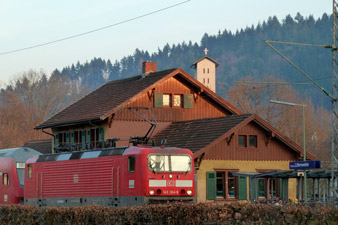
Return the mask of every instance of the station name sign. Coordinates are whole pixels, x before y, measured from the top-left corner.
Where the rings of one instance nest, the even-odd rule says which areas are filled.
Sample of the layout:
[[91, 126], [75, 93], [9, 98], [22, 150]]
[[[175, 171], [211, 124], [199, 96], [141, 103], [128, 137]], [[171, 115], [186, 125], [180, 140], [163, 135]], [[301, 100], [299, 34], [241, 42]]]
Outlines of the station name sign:
[[300, 161], [296, 162], [290, 162], [289, 164], [289, 168], [292, 169], [316, 169], [321, 168], [321, 161]]

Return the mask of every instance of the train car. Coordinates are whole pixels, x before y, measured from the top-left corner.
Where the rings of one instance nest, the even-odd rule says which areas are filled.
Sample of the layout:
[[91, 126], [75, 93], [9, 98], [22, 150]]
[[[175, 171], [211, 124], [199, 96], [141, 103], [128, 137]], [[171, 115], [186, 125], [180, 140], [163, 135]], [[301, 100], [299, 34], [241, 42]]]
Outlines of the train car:
[[106, 149], [66, 153], [43, 155], [38, 156], [31, 159], [26, 162], [26, 174], [24, 195], [25, 199], [25, 204], [36, 206], [72, 206], [91, 205], [91, 204], [115, 207], [145, 205], [153, 203], [172, 201], [182, 201], [193, 202], [195, 194], [195, 176], [194, 171], [193, 156], [191, 150], [176, 148], [164, 148], [132, 146], [123, 148], [110, 148]]
[[0, 204], [14, 204], [23, 203], [24, 191], [24, 181], [25, 163], [28, 159], [40, 154], [40, 153], [32, 149], [24, 147], [18, 148], [6, 149], [0, 150], [0, 174], [1, 178], [0, 187]]

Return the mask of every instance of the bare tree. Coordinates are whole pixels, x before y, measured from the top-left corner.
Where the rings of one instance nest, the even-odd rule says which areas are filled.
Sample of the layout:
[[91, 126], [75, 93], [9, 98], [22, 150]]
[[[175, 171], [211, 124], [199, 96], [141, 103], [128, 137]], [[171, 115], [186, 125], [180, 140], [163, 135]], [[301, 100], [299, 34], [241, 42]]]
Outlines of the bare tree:
[[292, 107], [268, 103], [271, 99], [302, 104], [306, 104], [305, 112], [306, 134], [306, 140], [307, 150], [323, 160], [327, 160], [330, 150], [330, 115], [328, 111], [321, 107], [315, 108], [311, 101], [312, 100], [300, 98], [298, 93], [289, 85], [274, 84], [278, 83], [284, 82], [273, 76], [265, 76], [261, 81], [253, 82], [255, 77], [248, 77], [239, 82], [236, 83], [226, 91], [227, 99], [242, 112], [253, 113], [257, 114], [263, 118], [281, 132], [302, 146], [303, 142], [302, 115], [302, 107]]
[[0, 148], [5, 148], [19, 146], [29, 140], [36, 139], [51, 138], [40, 131], [35, 131], [34, 127], [49, 117], [53, 115], [65, 107], [77, 100], [87, 92], [87, 88], [80, 87], [77, 83], [72, 82], [68, 79], [61, 76], [52, 76], [48, 77], [43, 71], [38, 72], [31, 70], [22, 74], [18, 77], [11, 81], [10, 85], [8, 85], [6, 89], [2, 89], [0, 95]]

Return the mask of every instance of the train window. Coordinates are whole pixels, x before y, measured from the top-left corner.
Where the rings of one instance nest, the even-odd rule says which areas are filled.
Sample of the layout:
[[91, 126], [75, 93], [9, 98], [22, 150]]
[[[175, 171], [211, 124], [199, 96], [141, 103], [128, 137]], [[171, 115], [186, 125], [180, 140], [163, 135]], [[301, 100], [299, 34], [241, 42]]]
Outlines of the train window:
[[135, 172], [135, 156], [129, 156], [128, 159], [128, 171], [131, 172]]
[[172, 155], [171, 158], [171, 171], [180, 171], [189, 172], [191, 169], [191, 158], [187, 155]]
[[190, 172], [192, 163], [191, 162], [191, 157], [188, 155], [174, 155], [156, 154], [152, 154], [148, 156], [148, 166], [151, 171], [156, 172]]
[[3, 176], [3, 185], [7, 185], [5, 186], [9, 185], [9, 180], [8, 173], [4, 173]]
[[30, 178], [32, 177], [32, 166], [30, 163], [27, 167], [27, 177]]

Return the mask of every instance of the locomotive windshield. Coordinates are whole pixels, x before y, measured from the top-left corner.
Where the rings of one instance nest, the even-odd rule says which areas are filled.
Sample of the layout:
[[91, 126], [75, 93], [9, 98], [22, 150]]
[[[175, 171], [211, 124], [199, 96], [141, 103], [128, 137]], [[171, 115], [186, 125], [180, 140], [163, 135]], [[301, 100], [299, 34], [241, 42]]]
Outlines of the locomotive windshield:
[[191, 157], [188, 155], [170, 155], [156, 154], [152, 154], [148, 156], [148, 161], [149, 169], [154, 172], [187, 172], [191, 171]]

